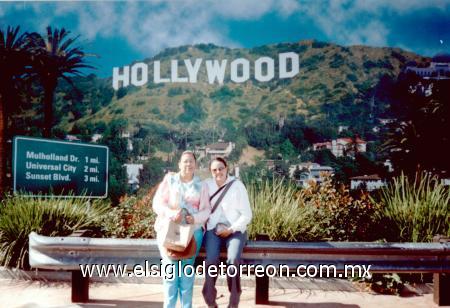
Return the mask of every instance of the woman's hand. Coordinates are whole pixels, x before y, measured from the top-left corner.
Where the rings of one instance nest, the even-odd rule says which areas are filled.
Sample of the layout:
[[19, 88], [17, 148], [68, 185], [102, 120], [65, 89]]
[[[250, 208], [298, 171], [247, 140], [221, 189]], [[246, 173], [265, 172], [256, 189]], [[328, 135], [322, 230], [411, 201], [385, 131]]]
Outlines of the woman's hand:
[[182, 219], [182, 212], [180, 209], [176, 215], [170, 218], [170, 219], [176, 223], [179, 223], [177, 224], [181, 223]]
[[230, 228], [226, 228], [219, 232], [216, 232], [216, 235], [220, 237], [225, 238], [232, 234], [233, 232], [234, 231]]

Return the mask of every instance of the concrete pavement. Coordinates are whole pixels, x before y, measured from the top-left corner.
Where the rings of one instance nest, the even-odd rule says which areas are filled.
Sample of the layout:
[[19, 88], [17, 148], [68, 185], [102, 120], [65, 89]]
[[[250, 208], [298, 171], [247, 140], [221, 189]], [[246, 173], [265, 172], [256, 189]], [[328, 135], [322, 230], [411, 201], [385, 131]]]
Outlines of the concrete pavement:
[[[162, 307], [163, 297], [163, 291], [160, 283], [125, 283], [119, 282], [113, 283], [95, 282], [90, 285], [90, 302], [83, 304], [71, 304], [71, 291], [69, 282], [54, 282], [43, 280], [29, 280], [0, 277], [0, 307], [10, 308], [15, 307], [27, 308], [56, 307], [84, 307], [88, 308], [119, 307]], [[388, 295], [382, 295], [363, 290], [355, 284], [344, 280], [316, 279], [307, 279], [291, 281], [285, 279], [271, 283], [270, 295], [271, 305], [254, 305], [254, 298], [255, 290], [252, 283], [244, 283], [240, 307], [294, 307], [323, 308], [342, 307], [349, 308], [366, 307], [371, 308], [390, 307], [394, 308], [437, 307], [434, 303], [429, 289], [421, 296], [403, 297]], [[228, 290], [222, 281], [218, 287], [219, 297], [218, 301], [219, 307], [226, 307], [228, 298]], [[201, 294], [200, 279], [194, 289], [194, 297], [193, 301], [194, 307], [206, 307]]]

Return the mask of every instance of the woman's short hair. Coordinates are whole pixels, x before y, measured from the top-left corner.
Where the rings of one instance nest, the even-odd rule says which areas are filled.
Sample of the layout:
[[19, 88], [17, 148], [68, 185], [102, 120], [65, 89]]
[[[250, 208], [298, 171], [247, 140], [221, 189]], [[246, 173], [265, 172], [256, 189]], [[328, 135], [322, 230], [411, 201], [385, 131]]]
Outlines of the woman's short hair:
[[211, 170], [211, 166], [214, 161], [216, 161], [220, 162], [226, 167], [227, 167], [227, 163], [225, 159], [221, 157], [216, 157], [210, 161], [209, 167]]
[[181, 157], [186, 154], [191, 155], [192, 155], [195, 161], [196, 161], [196, 156], [194, 152], [190, 150], [185, 150], [187, 151], [183, 151], [180, 156], [180, 159], [178, 160], [181, 160]]

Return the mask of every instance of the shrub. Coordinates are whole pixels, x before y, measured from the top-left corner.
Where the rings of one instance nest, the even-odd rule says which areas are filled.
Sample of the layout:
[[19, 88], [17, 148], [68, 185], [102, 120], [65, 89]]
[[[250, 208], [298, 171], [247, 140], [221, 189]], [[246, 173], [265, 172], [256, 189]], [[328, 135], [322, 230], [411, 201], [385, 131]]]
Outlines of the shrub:
[[310, 187], [299, 192], [300, 205], [303, 209], [303, 215], [302, 219], [303, 231], [298, 239], [302, 241], [316, 241], [320, 240], [341, 241], [355, 241], [374, 240], [376, 235], [373, 231], [378, 224], [373, 215], [379, 211], [379, 205], [372, 201], [367, 193], [362, 193], [358, 199], [352, 197], [347, 189], [342, 185], [338, 190], [333, 186], [331, 177], [325, 177], [325, 180], [319, 185], [311, 185]]
[[178, 120], [185, 123], [195, 122], [199, 122], [203, 120], [206, 116], [206, 114], [202, 98], [195, 96], [191, 96], [183, 101], [183, 109], [184, 111], [179, 115]]
[[347, 74], [347, 79], [353, 82], [356, 82], [358, 79], [356, 75], [354, 74]]
[[124, 110], [123, 108], [118, 108], [114, 110], [114, 113], [117, 114], [121, 114], [125, 111]]
[[394, 241], [431, 242], [434, 235], [440, 234], [450, 236], [450, 215], [449, 206], [450, 196], [449, 189], [439, 182], [439, 180], [426, 172], [416, 174], [414, 181], [409, 180], [408, 177], [403, 174], [393, 180], [391, 184], [382, 190], [381, 199], [383, 206], [380, 218], [385, 221], [387, 240]]
[[309, 70], [313, 70], [316, 69], [317, 65], [324, 61], [325, 60], [325, 56], [322, 54], [315, 54], [303, 60], [302, 65], [305, 68]]
[[324, 241], [373, 240], [376, 233], [373, 231], [377, 225], [374, 215], [380, 207], [370, 200], [367, 194], [362, 194], [358, 200], [351, 196], [348, 191], [344, 189], [338, 190], [333, 187], [331, 178], [327, 178], [321, 185], [313, 185], [307, 189], [298, 189], [294, 185], [279, 179], [266, 180], [259, 184], [252, 184], [248, 185], [249, 196], [253, 212], [253, 219], [249, 229], [249, 238], [254, 239], [259, 234], [265, 234], [271, 240], [286, 241]]
[[156, 107], [151, 108], [150, 112], [156, 115], [160, 115], [161, 113], [159, 108], [155, 106]]
[[330, 68], [338, 68], [342, 66], [345, 62], [345, 59], [341, 56], [343, 55], [338, 54], [334, 54], [334, 55], [330, 63]]
[[8, 196], [2, 201], [0, 211], [0, 264], [5, 266], [29, 269], [28, 256], [28, 235], [32, 232], [48, 236], [67, 236], [77, 230], [84, 229], [90, 229], [96, 231], [100, 230], [102, 216], [106, 214], [109, 209], [109, 205], [104, 202], [99, 200], [91, 201], [86, 198], [70, 198], [58, 197], [52, 198], [17, 196]]
[[210, 93], [209, 97], [214, 101], [216, 101], [227, 102], [231, 100], [235, 97], [240, 97], [244, 94], [242, 90], [238, 88], [234, 89], [234, 90], [225, 85], [219, 89], [214, 91]]
[[168, 90], [168, 95], [169, 97], [173, 97], [178, 95], [182, 95], [184, 92], [182, 87], [173, 87]]
[[128, 89], [123, 87], [119, 89], [118, 89], [116, 93], [117, 100], [118, 99], [120, 99], [127, 95], [128, 90], [126, 90]]
[[248, 231], [250, 239], [256, 239], [257, 235], [264, 235], [268, 236], [270, 240], [276, 240], [280, 241], [285, 240], [290, 241], [294, 241], [299, 235], [301, 228], [302, 209], [298, 205], [298, 199], [296, 195], [297, 189], [292, 185], [287, 184], [281, 179], [274, 178], [273, 180], [267, 180], [262, 183], [252, 183], [247, 186], [250, 201], [253, 213], [253, 218]]
[[156, 190], [156, 186], [145, 195], [141, 198], [134, 196], [127, 196], [122, 198], [118, 206], [113, 208], [104, 218], [103, 223], [103, 229], [105, 236], [109, 237], [124, 238], [156, 238], [153, 226], [157, 215], [152, 211], [151, 201]]
[[313, 41], [312, 46], [312, 48], [323, 48], [329, 46], [330, 46], [330, 44], [325, 42], [317, 41]]

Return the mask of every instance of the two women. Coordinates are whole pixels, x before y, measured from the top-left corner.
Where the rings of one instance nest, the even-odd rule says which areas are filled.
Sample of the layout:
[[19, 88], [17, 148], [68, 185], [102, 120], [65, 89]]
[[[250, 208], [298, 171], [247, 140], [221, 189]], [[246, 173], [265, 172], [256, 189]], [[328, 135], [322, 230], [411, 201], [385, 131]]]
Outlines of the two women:
[[[162, 246], [162, 240], [158, 234], [162, 227], [169, 219], [178, 222], [182, 219], [182, 209], [186, 209], [190, 214], [186, 218], [186, 222], [196, 225], [194, 235], [197, 245], [196, 253], [193, 258], [181, 261], [181, 266], [192, 265], [198, 253], [203, 237], [202, 225], [207, 221], [204, 239], [206, 251], [206, 266], [218, 265], [221, 246], [225, 246], [227, 251], [227, 264], [238, 267], [247, 236], [246, 230], [252, 216], [248, 195], [245, 186], [238, 180], [228, 175], [227, 161], [219, 157], [211, 162], [210, 169], [213, 178], [205, 180], [202, 184], [194, 174], [196, 166], [196, 160], [193, 152], [187, 151], [182, 154], [179, 164], [180, 171], [175, 174], [167, 174], [156, 192], [153, 202], [153, 207], [157, 215], [155, 225], [163, 266], [171, 265], [175, 270], [174, 280], [169, 280], [163, 275], [163, 282], [165, 289], [164, 307], [175, 307], [179, 294], [182, 308], [192, 307], [192, 298], [194, 277], [178, 276], [177, 261], [170, 259]], [[209, 276], [206, 269], [205, 280], [202, 292], [208, 307], [217, 307], [216, 301], [217, 291], [215, 285], [217, 277]], [[239, 274], [227, 278], [230, 295], [229, 307], [238, 307], [241, 291]], [[216, 193], [222, 187], [221, 191]]]

